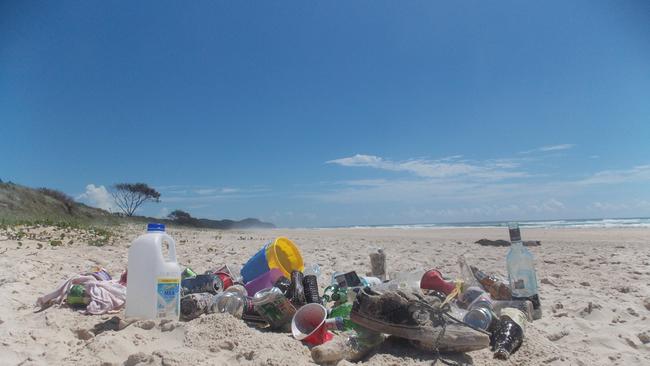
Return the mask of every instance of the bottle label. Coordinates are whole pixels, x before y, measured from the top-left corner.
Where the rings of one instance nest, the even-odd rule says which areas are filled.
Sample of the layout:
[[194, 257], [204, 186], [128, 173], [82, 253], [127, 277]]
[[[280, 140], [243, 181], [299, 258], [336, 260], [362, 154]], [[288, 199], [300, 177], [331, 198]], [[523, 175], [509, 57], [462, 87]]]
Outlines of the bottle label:
[[524, 279], [518, 279], [514, 281], [514, 289], [524, 289], [526, 288]]
[[157, 303], [157, 314], [158, 318], [178, 318], [179, 314], [180, 278], [158, 278], [156, 287], [158, 300]]
[[517, 226], [516, 228], [511, 228], [509, 229], [510, 241], [513, 242], [517, 242], [521, 241], [521, 237], [520, 230]]
[[525, 332], [526, 320], [527, 319], [525, 314], [520, 310], [515, 308], [507, 307], [502, 309], [501, 310], [501, 317], [506, 316], [516, 323], [516, 324], [520, 326], [522, 331]]

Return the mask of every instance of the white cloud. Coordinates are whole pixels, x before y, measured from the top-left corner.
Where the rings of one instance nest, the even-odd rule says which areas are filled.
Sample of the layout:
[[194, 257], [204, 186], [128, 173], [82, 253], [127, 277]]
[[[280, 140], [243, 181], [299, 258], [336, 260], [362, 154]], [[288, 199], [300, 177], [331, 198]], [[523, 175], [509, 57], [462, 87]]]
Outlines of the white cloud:
[[80, 195], [76, 197], [76, 199], [89, 204], [89, 205], [100, 208], [106, 210], [111, 211], [115, 208], [112, 196], [111, 196], [104, 185], [96, 186], [93, 184], [88, 184], [86, 187], [86, 191]]
[[550, 151], [567, 150], [572, 148], [576, 145], [572, 144], [558, 144], [560, 145], [556, 145], [544, 146], [539, 148], [540, 151]]
[[462, 176], [493, 180], [499, 180], [511, 178], [525, 177], [529, 175], [524, 172], [510, 170], [519, 166], [511, 161], [489, 161], [481, 163], [475, 163], [459, 159], [463, 156], [458, 155], [436, 160], [415, 159], [403, 161], [394, 161], [371, 155], [357, 154], [353, 156], [332, 160], [325, 162], [329, 164], [335, 164], [348, 167], [368, 167], [390, 171], [399, 171], [408, 172], [417, 176], [427, 178], [449, 178]]
[[617, 170], [607, 170], [598, 172], [587, 178], [574, 182], [575, 184], [582, 185], [607, 184], [614, 184], [645, 181], [650, 181], [650, 165], [641, 165], [629, 169]]
[[154, 217], [161, 218], [165, 218], [169, 215], [170, 211], [168, 207], [162, 207], [158, 214]]
[[556, 212], [561, 211], [565, 209], [565, 205], [561, 202], [556, 199], [552, 198], [548, 200], [537, 204], [533, 204], [528, 207], [533, 211], [538, 212]]
[[519, 152], [519, 154], [528, 154], [536, 152], [548, 152], [566, 150], [570, 149], [576, 146], [574, 145], [576, 144], [560, 144], [556, 145], [549, 145], [540, 147], [535, 149]]

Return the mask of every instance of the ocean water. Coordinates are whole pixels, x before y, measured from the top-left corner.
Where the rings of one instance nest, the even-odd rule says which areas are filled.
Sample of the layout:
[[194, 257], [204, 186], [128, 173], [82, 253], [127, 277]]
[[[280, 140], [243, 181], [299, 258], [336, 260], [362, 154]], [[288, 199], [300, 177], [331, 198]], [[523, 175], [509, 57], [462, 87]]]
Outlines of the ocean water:
[[[525, 228], [650, 228], [650, 218], [622, 218], [618, 219], [582, 219], [560, 220], [546, 220], [524, 221], [519, 221], [520, 227]], [[492, 228], [507, 227], [507, 222], [498, 222], [477, 222], [455, 223], [419, 224], [374, 225], [360, 226], [349, 226], [349, 228], [393, 228], [408, 229], [431, 228]]]

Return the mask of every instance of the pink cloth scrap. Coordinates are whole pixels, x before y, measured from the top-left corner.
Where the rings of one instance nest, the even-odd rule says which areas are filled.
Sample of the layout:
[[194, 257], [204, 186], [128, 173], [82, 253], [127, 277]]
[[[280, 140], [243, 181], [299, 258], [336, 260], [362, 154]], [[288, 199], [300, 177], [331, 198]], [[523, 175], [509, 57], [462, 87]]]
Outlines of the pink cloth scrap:
[[126, 299], [126, 287], [122, 285], [115, 280], [103, 281], [98, 281], [93, 275], [75, 275], [64, 282], [54, 291], [38, 298], [36, 304], [42, 308], [54, 304], [62, 304], [67, 297], [68, 293], [73, 285], [84, 285], [87, 294], [90, 298], [90, 301], [85, 310], [80, 311], [83, 313], [96, 315], [119, 311], [124, 306]]

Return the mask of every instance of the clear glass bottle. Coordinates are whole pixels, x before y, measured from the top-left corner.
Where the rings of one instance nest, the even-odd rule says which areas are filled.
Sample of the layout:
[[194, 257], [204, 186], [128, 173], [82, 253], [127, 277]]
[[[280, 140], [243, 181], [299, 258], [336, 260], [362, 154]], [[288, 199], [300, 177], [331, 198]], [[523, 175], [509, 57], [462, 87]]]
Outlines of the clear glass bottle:
[[507, 255], [507, 266], [509, 279], [513, 297], [518, 298], [525, 298], [532, 297], [538, 294], [538, 289], [536, 273], [534, 267], [534, 258], [531, 252], [524, 246], [522, 241], [519, 227], [517, 223], [509, 223], [508, 225], [510, 236], [511, 248]]

